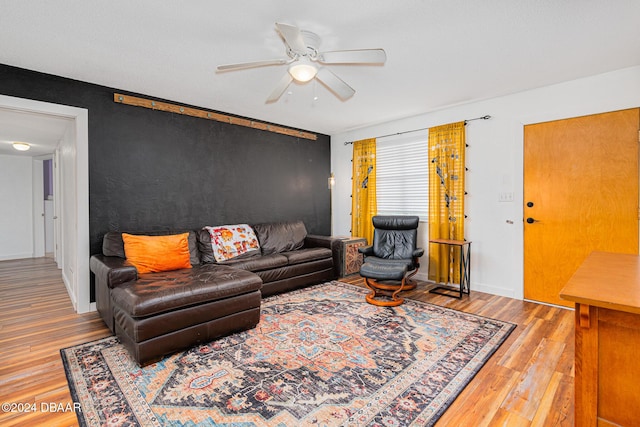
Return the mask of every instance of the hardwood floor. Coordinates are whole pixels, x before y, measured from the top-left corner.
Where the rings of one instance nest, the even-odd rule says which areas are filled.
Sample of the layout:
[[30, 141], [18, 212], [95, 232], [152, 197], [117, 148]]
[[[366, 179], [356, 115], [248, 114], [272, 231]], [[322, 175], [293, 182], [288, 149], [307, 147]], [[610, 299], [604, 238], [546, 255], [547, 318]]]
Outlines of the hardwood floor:
[[[409, 297], [467, 312], [515, 323], [517, 327], [509, 337], [438, 421], [437, 426], [574, 426], [574, 368], [573, 315], [572, 311], [472, 291], [460, 300], [428, 293], [429, 284], [420, 283], [414, 291], [404, 293]], [[0, 262], [0, 403], [28, 404], [33, 411], [24, 413], [0, 411], [0, 425], [5, 426], [76, 426], [77, 420], [74, 412], [61, 410], [72, 403], [58, 349], [104, 337], [111, 334], [96, 313], [75, 314], [58, 270], [49, 258]], [[343, 281], [363, 286], [360, 276], [351, 276]]]
[[[574, 426], [574, 311], [471, 291], [470, 295], [459, 299], [428, 293], [428, 289], [434, 286], [422, 282], [415, 290], [403, 294], [403, 296], [470, 313], [510, 322], [517, 325], [513, 332], [437, 422], [436, 427], [455, 426], [479, 427], [484, 426]], [[364, 286], [359, 275], [340, 280]]]
[[51, 411], [59, 408], [58, 404], [66, 405], [72, 403], [59, 351], [62, 348], [108, 336], [110, 332], [96, 312], [80, 315], [76, 314], [61, 278], [61, 274], [51, 259], [41, 258], [0, 262], [0, 404], [28, 404], [28, 408], [22, 408], [25, 412], [7, 412], [0, 409], [0, 426], [74, 426], [78, 424], [74, 411]]

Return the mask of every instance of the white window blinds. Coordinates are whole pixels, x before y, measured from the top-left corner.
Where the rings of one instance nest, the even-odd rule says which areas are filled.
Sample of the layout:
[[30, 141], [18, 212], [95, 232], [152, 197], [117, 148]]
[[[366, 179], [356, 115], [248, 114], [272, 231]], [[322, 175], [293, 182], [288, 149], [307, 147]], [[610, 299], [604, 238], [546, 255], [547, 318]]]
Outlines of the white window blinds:
[[424, 220], [428, 220], [428, 179], [429, 175], [428, 136], [427, 131], [412, 133], [389, 137], [378, 140], [376, 149], [377, 211], [379, 215], [417, 215]]

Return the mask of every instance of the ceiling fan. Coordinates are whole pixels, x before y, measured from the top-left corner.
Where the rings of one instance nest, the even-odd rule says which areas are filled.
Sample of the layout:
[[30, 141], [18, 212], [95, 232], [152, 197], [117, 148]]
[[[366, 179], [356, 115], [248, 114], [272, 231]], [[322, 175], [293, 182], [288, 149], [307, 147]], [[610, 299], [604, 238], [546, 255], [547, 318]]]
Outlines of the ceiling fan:
[[355, 94], [355, 90], [323, 65], [338, 64], [365, 65], [380, 65], [386, 62], [386, 52], [382, 49], [341, 50], [321, 52], [318, 50], [320, 43], [320, 37], [316, 34], [288, 24], [276, 23], [276, 27], [285, 42], [287, 58], [221, 65], [216, 68], [218, 72], [230, 71], [276, 65], [288, 65], [288, 71], [279, 82], [265, 102], [270, 103], [276, 102], [292, 82], [305, 83], [317, 79], [338, 97], [343, 100], [347, 100]]

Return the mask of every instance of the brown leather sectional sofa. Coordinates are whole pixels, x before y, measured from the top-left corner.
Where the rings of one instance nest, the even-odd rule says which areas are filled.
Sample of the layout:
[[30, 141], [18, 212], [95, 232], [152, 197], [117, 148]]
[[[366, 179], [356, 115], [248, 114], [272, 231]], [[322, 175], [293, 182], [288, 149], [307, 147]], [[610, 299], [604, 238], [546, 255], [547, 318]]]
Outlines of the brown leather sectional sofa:
[[[252, 227], [260, 243], [260, 251], [217, 263], [211, 249], [211, 238], [206, 230], [189, 231], [189, 250], [192, 268], [156, 273], [139, 274], [134, 266], [126, 261], [121, 232], [108, 232], [103, 239], [103, 254], [92, 256], [90, 262], [91, 271], [95, 274], [96, 298], [97, 309], [107, 326], [114, 332], [140, 365], [148, 364], [176, 351], [235, 332], [252, 328], [259, 322], [261, 297], [267, 296], [336, 278], [340, 240], [328, 236], [308, 235], [303, 221], [257, 224]], [[166, 231], [151, 233], [129, 233], [162, 235], [179, 233], [185, 231]]]

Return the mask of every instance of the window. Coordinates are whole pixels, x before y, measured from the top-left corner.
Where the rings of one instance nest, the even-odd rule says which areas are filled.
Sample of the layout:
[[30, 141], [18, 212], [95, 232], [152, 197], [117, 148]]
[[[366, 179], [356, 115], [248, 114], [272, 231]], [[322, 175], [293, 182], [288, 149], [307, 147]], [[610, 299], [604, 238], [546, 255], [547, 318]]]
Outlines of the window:
[[378, 140], [376, 149], [377, 213], [381, 215], [417, 215], [423, 220], [428, 220], [428, 179], [429, 175], [428, 136], [427, 131], [422, 131], [387, 137]]

